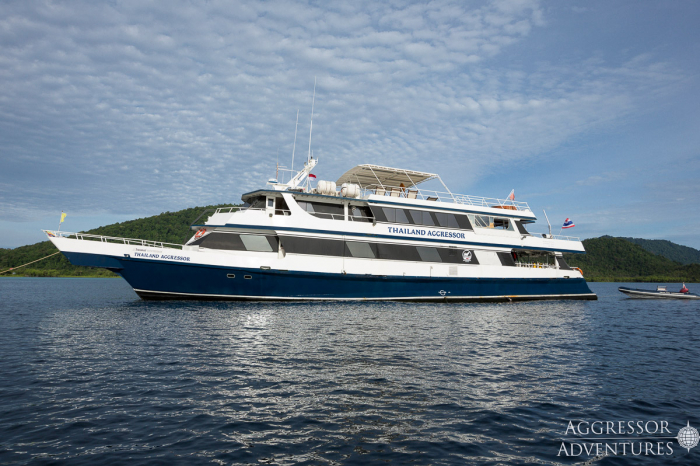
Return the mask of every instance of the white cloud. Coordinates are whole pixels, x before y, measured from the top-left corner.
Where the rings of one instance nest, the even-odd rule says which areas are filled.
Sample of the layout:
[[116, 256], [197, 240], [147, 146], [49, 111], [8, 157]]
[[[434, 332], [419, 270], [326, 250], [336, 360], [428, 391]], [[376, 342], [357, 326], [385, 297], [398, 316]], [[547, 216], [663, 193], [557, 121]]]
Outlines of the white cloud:
[[304, 154], [314, 75], [318, 78], [313, 150], [322, 160], [321, 175], [333, 178], [355, 163], [368, 162], [433, 170], [437, 156], [449, 170], [443, 178], [465, 183], [515, 162], [523, 162], [576, 136], [638, 110], [640, 95], [661, 91], [683, 77], [644, 54], [617, 66], [596, 61], [553, 65], [543, 62], [527, 71], [515, 65], [493, 62], [493, 58], [526, 39], [533, 29], [545, 26], [542, 7], [535, 1], [503, 1], [482, 3], [475, 8], [448, 2], [379, 4], [372, 2], [319, 6], [283, 1], [241, 3], [133, 2], [110, 4], [87, 2], [51, 3], [18, 2], [0, 4], [0, 142], [3, 169], [0, 174], [1, 216], [19, 219], [63, 206], [80, 211], [152, 213], [205, 203], [236, 202], [241, 193], [259, 187], [273, 170], [276, 155], [290, 157], [296, 109], [301, 109], [297, 154]]

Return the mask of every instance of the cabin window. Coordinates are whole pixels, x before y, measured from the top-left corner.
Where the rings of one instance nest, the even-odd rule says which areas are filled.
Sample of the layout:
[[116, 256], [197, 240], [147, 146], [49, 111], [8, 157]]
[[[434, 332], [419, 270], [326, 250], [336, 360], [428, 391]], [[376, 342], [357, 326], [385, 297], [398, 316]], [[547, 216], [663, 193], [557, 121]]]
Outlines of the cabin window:
[[322, 218], [338, 220], [344, 220], [344, 206], [341, 204], [335, 204], [304, 201], [297, 201], [298, 205], [307, 212], [317, 217]]
[[373, 218], [371, 210], [365, 206], [354, 206], [350, 205], [349, 208], [349, 212], [352, 221], [368, 222], [372, 222]]
[[495, 229], [509, 230], [513, 229], [511, 227], [511, 223], [508, 219], [500, 218], [494, 218], [493, 224]]
[[274, 206], [275, 201], [274, 198], [268, 198], [267, 201], [267, 205], [269, 208], [273, 208]]
[[427, 262], [442, 262], [440, 255], [437, 248], [424, 247], [417, 247], [417, 251], [422, 261]]
[[268, 252], [277, 252], [278, 248], [278, 244], [277, 240], [274, 236], [252, 235], [217, 232], [213, 232], [199, 239], [191, 244], [198, 245], [203, 248], [225, 250], [251, 251]]
[[518, 220], [516, 220], [512, 223], [514, 223], [520, 234], [526, 235], [530, 235], [530, 234], [526, 229], [523, 224], [522, 221]]
[[284, 198], [277, 198], [276, 203], [275, 215], [290, 215], [291, 211], [290, 213], [288, 206], [285, 201]]
[[515, 262], [511, 253], [509, 252], [497, 252], [498, 257], [501, 263], [501, 265], [506, 266], [515, 266]]
[[563, 257], [557, 256], [556, 255], [556, 259], [558, 263], [560, 269], [567, 270], [571, 270], [571, 268], [568, 264]]
[[281, 242], [286, 253], [299, 254], [304, 254], [330, 256], [343, 256], [344, 248], [343, 241], [305, 237], [289, 237], [281, 237]]
[[372, 259], [376, 258], [375, 250], [371, 247], [370, 243], [360, 242], [347, 242], [346, 244], [350, 257], [366, 258], [370, 258]]
[[260, 196], [252, 199], [248, 201], [250, 205], [249, 204], [249, 208], [254, 209], [264, 209], [266, 200], [265, 202], [266, 197]]
[[483, 228], [489, 228], [489, 227], [491, 223], [491, 218], [488, 216], [477, 215], [473, 216], [473, 222], [476, 227]]
[[273, 249], [266, 236], [252, 235], [248, 235], [244, 234], [239, 236], [245, 246], [247, 251], [272, 252]]
[[377, 243], [378, 255], [380, 259], [395, 260], [421, 261], [421, 258], [415, 246], [411, 246], [383, 243]]
[[396, 209], [388, 208], [382, 208], [385, 217], [387, 222], [392, 223], [396, 223]]
[[410, 210], [410, 215], [412, 220], [414, 224], [421, 225], [432, 226], [436, 225], [430, 212], [414, 210]]
[[198, 245], [203, 248], [226, 250], [234, 250], [245, 251], [246, 249], [238, 234], [212, 232], [193, 242], [192, 245]]
[[408, 214], [407, 216], [408, 211], [403, 209], [395, 209], [396, 211], [396, 223], [408, 224], [412, 223], [408, 218]]

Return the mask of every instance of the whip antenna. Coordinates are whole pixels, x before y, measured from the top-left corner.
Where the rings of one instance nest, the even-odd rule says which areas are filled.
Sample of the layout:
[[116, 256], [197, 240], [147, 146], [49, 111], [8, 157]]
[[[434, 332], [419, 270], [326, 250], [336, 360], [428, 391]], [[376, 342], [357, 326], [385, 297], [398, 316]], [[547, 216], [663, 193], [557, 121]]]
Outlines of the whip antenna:
[[298, 109], [297, 113], [295, 129], [295, 133], [293, 149], [292, 162], [291, 166], [291, 170], [293, 171], [293, 167], [295, 151], [296, 140], [297, 136], [298, 120], [299, 111]]
[[314, 110], [315, 96], [316, 78], [315, 76], [314, 87], [312, 102], [311, 122], [310, 126], [309, 147], [309, 151], [308, 153], [307, 160], [310, 160], [311, 156], [311, 137], [312, 133], [313, 117]]

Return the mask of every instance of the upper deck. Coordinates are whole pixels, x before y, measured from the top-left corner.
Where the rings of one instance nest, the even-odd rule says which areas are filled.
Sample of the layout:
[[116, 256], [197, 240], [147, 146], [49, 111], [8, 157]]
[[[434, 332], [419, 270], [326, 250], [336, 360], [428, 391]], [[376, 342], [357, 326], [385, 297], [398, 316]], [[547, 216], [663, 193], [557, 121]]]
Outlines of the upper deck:
[[[513, 200], [492, 198], [452, 193], [437, 174], [367, 164], [363, 164], [350, 169], [335, 182], [338, 186], [348, 183], [357, 184], [360, 188], [363, 198], [368, 199], [372, 196], [386, 196], [392, 198], [415, 199], [480, 207], [493, 208], [532, 213], [529, 205], [525, 202], [517, 202]], [[438, 180], [444, 187], [445, 191], [419, 189], [416, 185], [434, 179]]]

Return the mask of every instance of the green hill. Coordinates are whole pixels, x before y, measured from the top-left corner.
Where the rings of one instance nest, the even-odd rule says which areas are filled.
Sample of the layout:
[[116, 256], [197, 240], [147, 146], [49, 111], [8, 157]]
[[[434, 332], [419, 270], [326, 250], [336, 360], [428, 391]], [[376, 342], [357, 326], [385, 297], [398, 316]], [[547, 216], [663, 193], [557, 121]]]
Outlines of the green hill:
[[[184, 243], [192, 234], [189, 227], [199, 215], [207, 209], [230, 206], [234, 204], [226, 204], [217, 206], [195, 207], [175, 212], [166, 212], [159, 215], [104, 226], [90, 230], [85, 233], [160, 241], [179, 244]], [[105, 269], [82, 267], [73, 266], [61, 253], [49, 258], [23, 268], [17, 269], [14, 276], [50, 277], [65, 276], [115, 277], [117, 275]], [[35, 244], [11, 249], [0, 249], [0, 272], [33, 261], [58, 251], [49, 240]], [[12, 276], [12, 271], [1, 276]]]
[[652, 240], [640, 238], [633, 238], [625, 237], [624, 239], [640, 246], [647, 251], [657, 255], [662, 256], [685, 265], [695, 263], [700, 263], [700, 250], [695, 249], [690, 247], [677, 244], [667, 240]]
[[616, 281], [633, 282], [700, 282], [700, 264], [684, 265], [664, 257], [650, 253], [640, 246], [622, 238], [605, 236], [582, 241], [587, 254], [568, 254], [564, 256], [569, 265], [578, 267], [583, 270], [585, 278], [590, 281], [603, 281], [612, 282]]

